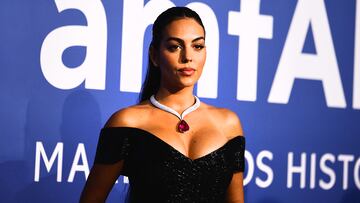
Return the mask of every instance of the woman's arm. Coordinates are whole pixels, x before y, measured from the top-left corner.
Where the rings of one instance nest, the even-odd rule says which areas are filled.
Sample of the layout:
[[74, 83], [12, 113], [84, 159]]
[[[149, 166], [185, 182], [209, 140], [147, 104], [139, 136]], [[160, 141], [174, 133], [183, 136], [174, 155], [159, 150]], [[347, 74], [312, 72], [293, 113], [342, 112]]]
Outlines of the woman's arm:
[[234, 173], [231, 181], [227, 191], [226, 202], [231, 203], [244, 203], [244, 199], [243, 184], [243, 172], [238, 172]]
[[[113, 164], [103, 164], [95, 163], [92, 168], [89, 175], [86, 183], [82, 192], [80, 199], [80, 203], [89, 203], [87, 202], [95, 203], [100, 202], [104, 203], [115, 182], [121, 173], [123, 168], [124, 160], [121, 160]], [[110, 127], [129, 126], [133, 125], [135, 118], [134, 114], [138, 112], [133, 111], [130, 109], [123, 109], [113, 114], [107, 122], [104, 127], [106, 128]]]
[[81, 195], [80, 199], [80, 203], [95, 203], [99, 202], [103, 203], [106, 199], [114, 184], [121, 172], [123, 165], [123, 160], [113, 164], [106, 165], [108, 164], [94, 164], [91, 170], [84, 188]]
[[[231, 203], [244, 203], [243, 181], [243, 172], [239, 171], [234, 173], [233, 172], [233, 176], [229, 186], [227, 190], [226, 201], [226, 202]], [[227, 110], [223, 113], [224, 117], [226, 134], [234, 136], [243, 135], [243, 131], [242, 128], [241, 123], [238, 117], [234, 112]]]

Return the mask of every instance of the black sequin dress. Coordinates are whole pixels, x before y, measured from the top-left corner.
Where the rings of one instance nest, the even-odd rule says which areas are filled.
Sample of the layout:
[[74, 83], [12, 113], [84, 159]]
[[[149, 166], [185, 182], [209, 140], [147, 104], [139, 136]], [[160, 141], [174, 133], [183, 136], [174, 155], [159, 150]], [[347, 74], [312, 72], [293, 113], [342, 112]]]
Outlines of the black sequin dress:
[[124, 127], [102, 128], [96, 154], [95, 163], [100, 164], [111, 164], [124, 159], [124, 164], [122, 175], [128, 176], [130, 185], [129, 193], [129, 201], [132, 203], [155, 203], [169, 202], [173, 203], [177, 202], [181, 203], [194, 202], [215, 203], [224, 202], [227, 188], [232, 178], [233, 173], [239, 171], [244, 171], [244, 158], [245, 140], [243, 136], [237, 136], [233, 138], [221, 147], [206, 155], [193, 160], [187, 157], [159, 138], [149, 132], [138, 128]]

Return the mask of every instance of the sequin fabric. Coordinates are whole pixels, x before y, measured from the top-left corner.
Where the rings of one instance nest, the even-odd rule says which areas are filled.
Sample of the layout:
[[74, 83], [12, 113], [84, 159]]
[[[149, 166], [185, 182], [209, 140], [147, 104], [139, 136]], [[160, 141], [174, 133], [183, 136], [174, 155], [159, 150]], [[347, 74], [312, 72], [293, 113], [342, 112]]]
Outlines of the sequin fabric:
[[224, 202], [227, 189], [231, 180], [233, 173], [239, 171], [244, 171], [244, 158], [245, 140], [243, 136], [237, 136], [228, 141], [225, 145], [206, 155], [193, 160], [187, 157], [168, 144], [149, 132], [138, 128], [122, 127], [115, 127], [111, 128], [103, 128], [100, 135], [95, 160], [95, 164], [111, 164], [124, 159], [124, 167], [121, 175], [128, 176], [130, 187], [129, 202], [134, 203], [154, 202], [189, 203], [199, 202], [214, 203]]

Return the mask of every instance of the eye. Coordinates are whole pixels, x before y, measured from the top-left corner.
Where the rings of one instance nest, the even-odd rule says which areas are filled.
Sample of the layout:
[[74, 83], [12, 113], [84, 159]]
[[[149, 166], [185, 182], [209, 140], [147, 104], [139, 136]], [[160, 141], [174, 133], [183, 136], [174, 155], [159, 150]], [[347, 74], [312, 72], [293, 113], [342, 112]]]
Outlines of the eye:
[[174, 52], [181, 49], [182, 47], [180, 45], [174, 44], [172, 45], [168, 45], [167, 48], [170, 52]]
[[200, 44], [195, 44], [193, 47], [197, 50], [202, 50], [205, 46], [206, 45]]

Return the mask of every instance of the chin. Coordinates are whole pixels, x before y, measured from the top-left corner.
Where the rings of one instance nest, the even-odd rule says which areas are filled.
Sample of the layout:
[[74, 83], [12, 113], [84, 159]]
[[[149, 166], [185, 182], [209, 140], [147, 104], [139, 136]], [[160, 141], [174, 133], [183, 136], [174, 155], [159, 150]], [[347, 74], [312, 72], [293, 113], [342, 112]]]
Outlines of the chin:
[[181, 86], [187, 87], [194, 86], [196, 84], [197, 80], [193, 79], [182, 79], [184, 80], [180, 80], [180, 83], [183, 85]]
[[194, 86], [198, 81], [199, 78], [197, 77], [177, 77], [175, 78], [167, 78], [165, 79], [163, 84], [166, 86], [170, 87], [168, 88], [173, 88], [177, 89], [180, 88], [180, 89]]

